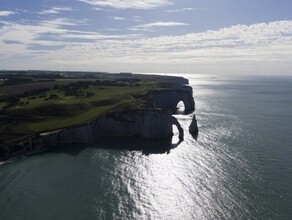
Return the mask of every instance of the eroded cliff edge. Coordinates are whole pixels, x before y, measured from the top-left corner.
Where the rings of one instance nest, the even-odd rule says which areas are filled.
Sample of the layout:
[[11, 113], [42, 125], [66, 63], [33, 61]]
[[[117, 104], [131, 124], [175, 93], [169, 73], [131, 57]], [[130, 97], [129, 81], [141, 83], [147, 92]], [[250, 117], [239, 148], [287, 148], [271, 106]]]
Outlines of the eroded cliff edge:
[[[184, 132], [176, 118], [171, 115], [176, 111], [178, 102], [182, 101], [185, 106], [185, 113], [192, 113], [195, 109], [195, 105], [192, 88], [189, 86], [174, 84], [173, 86], [166, 89], [146, 92], [141, 96], [137, 98], [142, 99], [145, 105], [137, 108], [129, 109], [118, 108], [107, 113], [100, 117], [81, 125], [68, 127], [60, 130], [37, 134], [18, 144], [8, 149], [0, 150], [0, 161], [6, 160], [10, 158], [45, 149], [65, 144], [84, 144], [93, 143], [100, 137], [106, 136], [119, 137], [130, 137], [132, 136], [151, 139], [171, 138], [173, 134], [172, 127], [173, 125], [177, 126], [180, 133], [180, 139], [182, 139]], [[197, 127], [196, 121], [193, 120], [192, 127]]]

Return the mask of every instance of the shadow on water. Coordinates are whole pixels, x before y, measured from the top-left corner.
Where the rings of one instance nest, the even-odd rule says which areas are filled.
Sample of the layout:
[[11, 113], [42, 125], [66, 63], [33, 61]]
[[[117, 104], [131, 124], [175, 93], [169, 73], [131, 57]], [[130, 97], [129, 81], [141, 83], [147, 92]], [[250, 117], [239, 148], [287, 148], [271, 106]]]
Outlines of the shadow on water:
[[146, 155], [153, 154], [159, 154], [170, 153], [170, 150], [175, 148], [183, 141], [180, 141], [176, 143], [172, 143], [172, 138], [168, 139], [163, 139], [153, 140], [137, 138], [101, 138], [97, 140], [97, 141], [94, 145], [94, 147], [108, 149], [128, 150], [131, 151], [142, 151], [142, 153]]
[[169, 154], [171, 150], [177, 147], [181, 144], [183, 140], [179, 140], [175, 143], [172, 142], [172, 138], [168, 139], [157, 139], [153, 140], [137, 138], [133, 137], [129, 138], [121, 138], [104, 137], [97, 139], [95, 143], [91, 144], [81, 144], [61, 145], [51, 149], [45, 152], [40, 152], [33, 155], [38, 155], [48, 153], [62, 153], [67, 154], [71, 156], [77, 156], [83, 151], [88, 148], [111, 149], [117, 150], [140, 151], [145, 155], [156, 154], [165, 154], [165, 153]]

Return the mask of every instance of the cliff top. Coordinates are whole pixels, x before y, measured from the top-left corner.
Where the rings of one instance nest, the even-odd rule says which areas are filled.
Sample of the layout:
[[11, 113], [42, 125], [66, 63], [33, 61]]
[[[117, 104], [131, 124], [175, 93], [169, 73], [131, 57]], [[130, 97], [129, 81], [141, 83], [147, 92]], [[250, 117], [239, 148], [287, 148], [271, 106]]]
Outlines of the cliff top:
[[70, 75], [70, 73], [51, 72], [47, 73], [25, 72], [2, 72], [0, 75], [1, 80], [0, 85], [0, 145], [5, 146], [12, 145], [28, 137], [38, 133], [51, 131], [85, 123], [106, 113], [116, 108], [126, 108], [151, 107], [149, 103], [137, 98], [147, 91], [153, 91], [176, 88], [189, 81], [181, 77], [172, 77], [148, 75], [120, 74], [89, 74], [80, 76], [76, 73]]

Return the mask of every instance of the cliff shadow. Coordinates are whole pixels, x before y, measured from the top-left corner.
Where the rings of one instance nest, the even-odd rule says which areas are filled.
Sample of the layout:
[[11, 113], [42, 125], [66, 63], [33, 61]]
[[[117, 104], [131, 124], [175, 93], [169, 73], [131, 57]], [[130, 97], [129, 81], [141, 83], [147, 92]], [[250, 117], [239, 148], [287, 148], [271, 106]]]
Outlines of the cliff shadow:
[[147, 139], [132, 137], [114, 137], [116, 138], [110, 137], [99, 137], [94, 143], [90, 144], [77, 144], [63, 145], [59, 145], [53, 148], [51, 148], [46, 151], [39, 152], [31, 155], [39, 154], [52, 153], [60, 153], [67, 154], [71, 156], [76, 156], [86, 149], [89, 148], [95, 148], [113, 150], [118, 150], [139, 151], [144, 155], [157, 154], [165, 154], [165, 153], [169, 154], [171, 150], [175, 148], [180, 145], [183, 140], [179, 140], [175, 143], [172, 143], [172, 138], [166, 139]]
[[183, 140], [181, 140], [176, 143], [172, 143], [172, 138], [166, 139], [154, 139], [156, 140], [137, 138], [133, 137], [125, 138], [120, 138], [118, 137], [114, 138], [106, 137], [102, 137], [97, 140], [92, 146], [92, 147], [104, 149], [126, 150], [133, 151], [141, 151], [143, 155], [157, 154], [161, 154], [170, 153], [170, 151], [178, 146], [182, 141]]

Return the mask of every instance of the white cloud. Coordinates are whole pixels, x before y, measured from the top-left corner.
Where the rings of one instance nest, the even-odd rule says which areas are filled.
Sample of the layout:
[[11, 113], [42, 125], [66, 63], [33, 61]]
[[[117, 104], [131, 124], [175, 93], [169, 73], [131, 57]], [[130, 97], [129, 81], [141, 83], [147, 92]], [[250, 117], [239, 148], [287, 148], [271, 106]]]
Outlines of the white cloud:
[[[22, 56], [23, 58], [38, 55], [36, 49], [32, 50], [29, 47], [36, 45], [40, 47], [65, 47], [75, 45], [80, 45], [89, 44], [89, 42], [93, 42], [105, 40], [132, 39], [141, 36], [136, 34], [122, 35], [105, 35], [97, 32], [73, 30], [74, 26], [85, 25], [83, 21], [60, 18], [59, 19], [49, 20], [43, 20], [33, 24], [21, 24], [13, 22], [0, 22], [4, 25], [0, 29], [0, 61], [4, 58], [10, 58]], [[38, 53], [44, 53], [43, 49], [39, 49]], [[68, 30], [67, 27], [71, 27]]]
[[151, 9], [167, 5], [171, 4], [169, 0], [79, 0], [79, 1], [98, 7], [109, 7], [121, 9]]
[[106, 11], [107, 13], [108, 10], [104, 8], [96, 7], [92, 8], [97, 11]]
[[153, 29], [163, 27], [168, 27], [183, 26], [190, 25], [186, 23], [176, 22], [163, 22], [159, 21], [157, 22], [149, 23], [145, 24], [137, 25], [131, 28], [129, 28], [129, 30], [133, 30], [135, 31], [139, 30], [148, 31], [153, 31]]
[[[213, 65], [224, 67], [228, 66], [245, 64], [250, 66], [256, 63], [268, 69], [273, 66], [285, 64], [287, 69], [292, 66], [292, 21], [279, 21], [268, 23], [261, 23], [250, 25], [237, 25], [225, 28], [198, 33], [193, 33], [177, 36], [170, 36], [148, 37], [136, 35], [105, 35], [95, 32], [73, 31], [75, 21], [61, 19], [50, 21], [45, 21], [32, 25], [28, 25], [12, 23], [4, 24], [0, 29], [0, 69], [6, 68], [9, 63], [23, 63], [19, 68], [35, 68], [32, 64], [39, 63], [38, 69], [46, 68], [96, 70], [120, 71], [123, 66], [132, 71], [188, 71], [195, 70], [201, 66], [207, 68]], [[33, 44], [52, 46], [60, 46], [60, 48], [48, 51], [38, 50], [29, 48]], [[148, 27], [170, 26], [175, 24], [149, 23]], [[69, 39], [85, 40], [81, 42], [76, 41], [70, 42]], [[40, 39], [44, 36], [51, 36], [51, 39]], [[65, 28], [71, 24], [70, 30]], [[10, 41], [21, 42], [14, 44]], [[5, 43], [10, 40], [9, 44]]]
[[112, 17], [113, 20], [122, 21], [128, 21], [139, 22], [143, 22], [140, 20], [140, 16], [133, 16], [128, 18], [126, 17], [114, 16], [116, 17]]
[[9, 16], [15, 14], [16, 14], [16, 12], [10, 11], [0, 11], [0, 17], [3, 16], [4, 17], [5, 16]]
[[104, 31], [117, 32], [123, 31], [123, 29], [113, 28], [107, 28], [105, 29], [101, 29]]
[[114, 20], [127, 20], [127, 18], [123, 17], [113, 17]]
[[181, 12], [188, 11], [199, 10], [203, 10], [201, 9], [195, 8], [197, 9], [191, 8], [183, 8], [179, 9], [168, 10], [165, 12], [172, 13]]
[[54, 14], [58, 14], [65, 11], [72, 11], [74, 10], [70, 7], [53, 7], [47, 10], [45, 10], [39, 13], [39, 14], [46, 15]]

